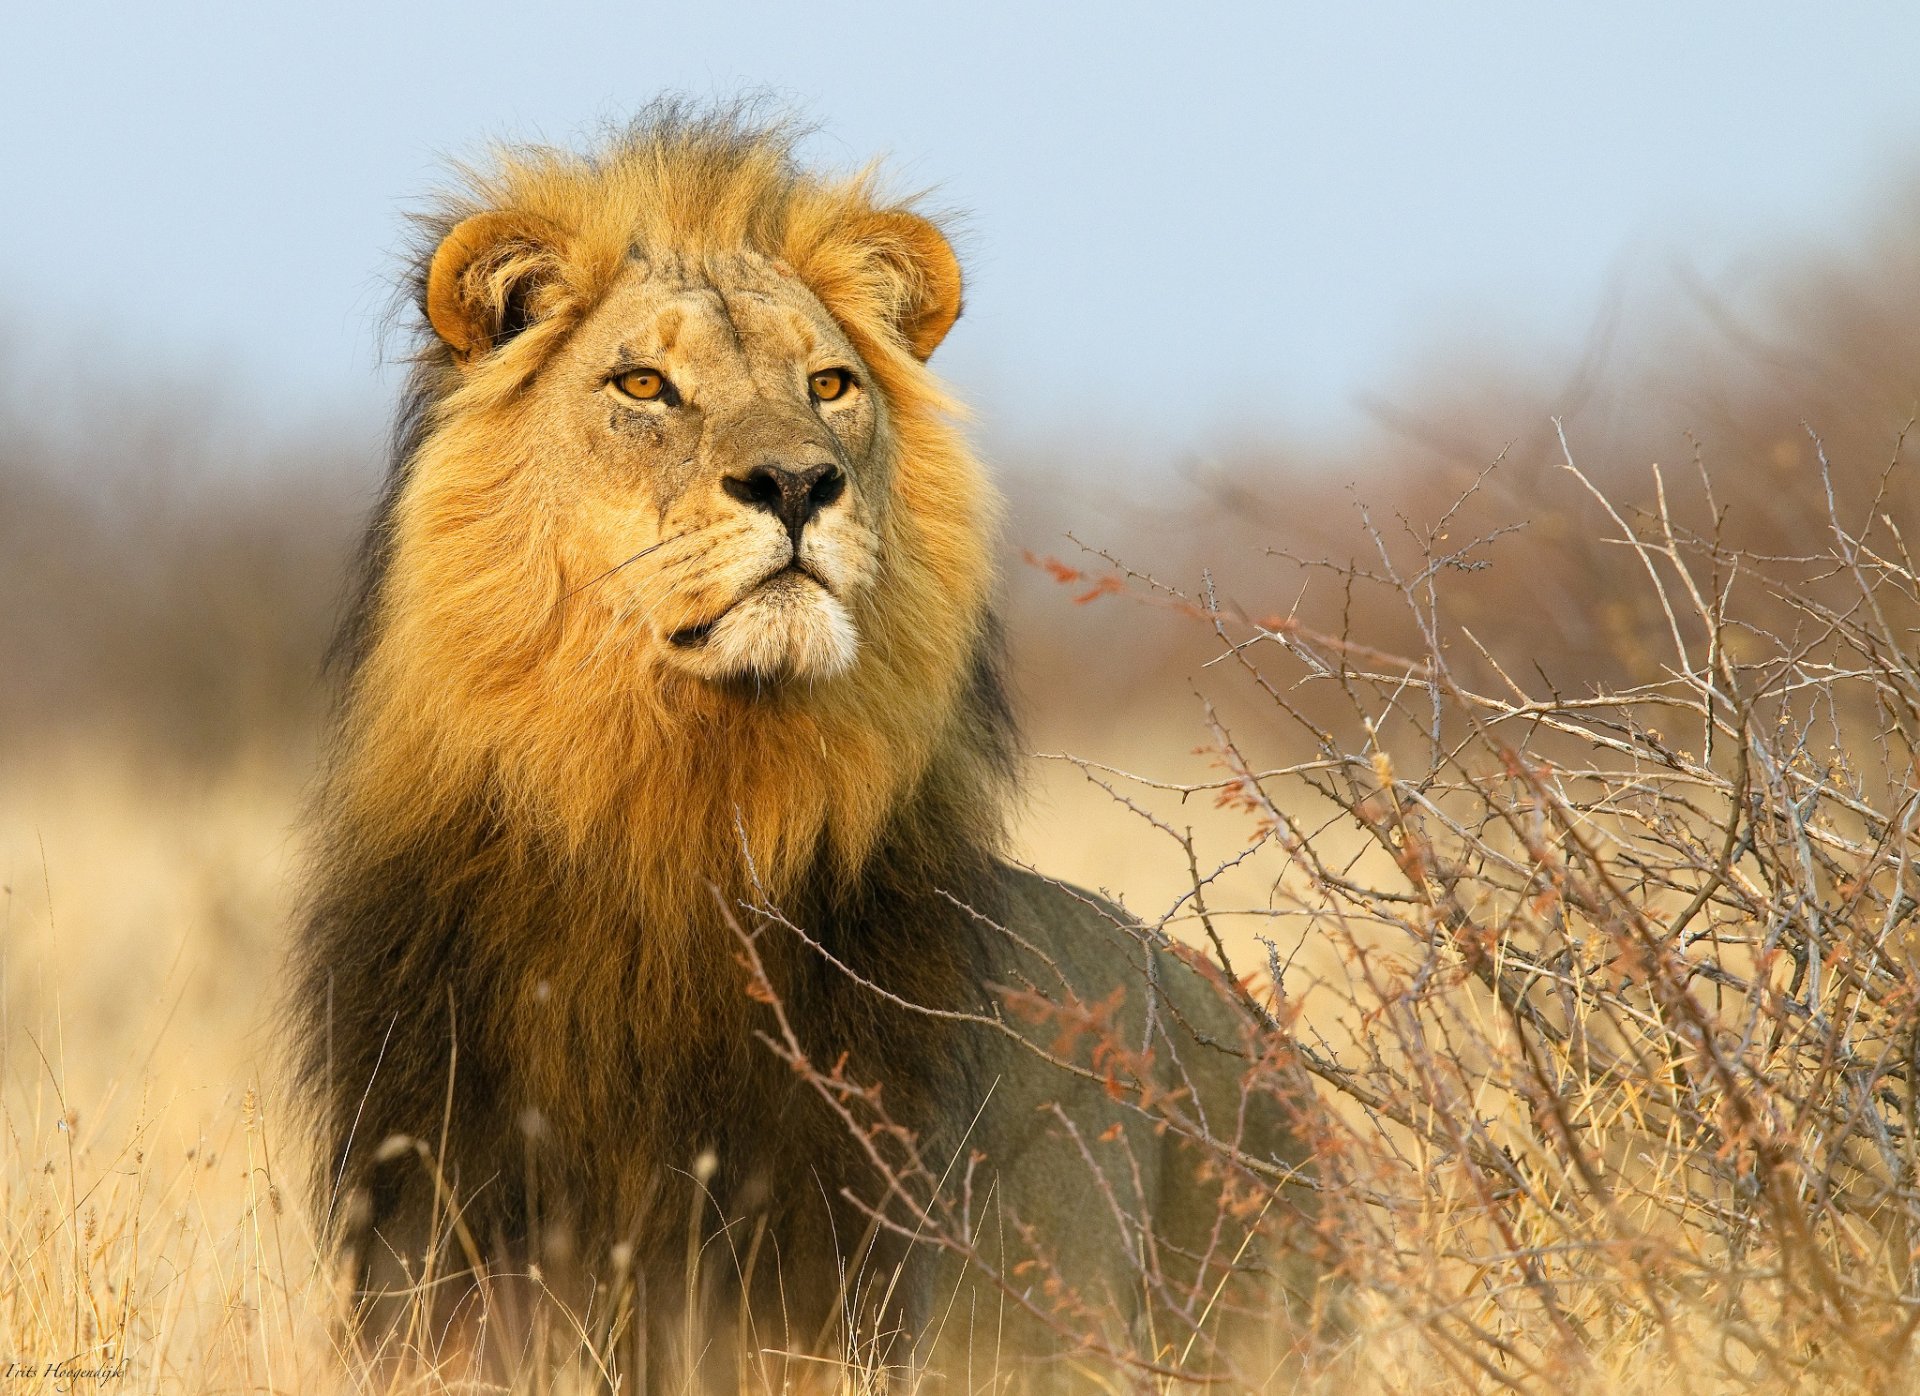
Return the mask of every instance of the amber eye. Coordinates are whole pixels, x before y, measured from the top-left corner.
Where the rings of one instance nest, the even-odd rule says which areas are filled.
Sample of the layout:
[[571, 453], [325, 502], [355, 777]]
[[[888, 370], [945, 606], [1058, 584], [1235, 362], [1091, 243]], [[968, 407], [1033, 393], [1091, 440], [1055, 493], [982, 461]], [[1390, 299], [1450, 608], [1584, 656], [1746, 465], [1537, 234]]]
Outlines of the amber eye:
[[831, 402], [841, 397], [852, 384], [852, 375], [844, 368], [833, 368], [812, 374], [809, 381], [812, 394], [816, 401]]
[[664, 376], [659, 371], [648, 368], [640, 368], [621, 373], [612, 380], [614, 386], [627, 396], [640, 401], [659, 401], [668, 394], [670, 386]]

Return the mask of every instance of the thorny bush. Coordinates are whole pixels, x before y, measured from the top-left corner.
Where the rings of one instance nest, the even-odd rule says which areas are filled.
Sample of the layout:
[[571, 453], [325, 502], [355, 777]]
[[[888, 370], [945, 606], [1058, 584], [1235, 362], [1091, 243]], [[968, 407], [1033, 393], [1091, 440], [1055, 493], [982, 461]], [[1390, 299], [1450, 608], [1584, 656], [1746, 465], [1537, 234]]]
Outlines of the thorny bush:
[[[1505, 525], [1449, 547], [1479, 485], [1430, 527], [1383, 530], [1362, 512], [1364, 562], [1293, 562], [1331, 580], [1341, 615], [1368, 589], [1394, 597], [1418, 628], [1420, 652], [1398, 657], [1301, 606], [1263, 618], [1099, 556], [1087, 565], [1047, 564], [1088, 599], [1119, 594], [1211, 628], [1224, 670], [1257, 701], [1251, 719], [1205, 704], [1215, 779], [1181, 784], [1078, 763], [1126, 807], [1162, 831], [1191, 874], [1178, 903], [1130, 932], [1211, 963], [1213, 984], [1239, 1008], [1248, 1108], [1285, 1109], [1315, 1154], [1310, 1177], [1239, 1150], [1232, 1126], [1146, 1087], [1141, 1044], [1119, 1041], [1100, 1005], [1010, 991], [1003, 1022], [1055, 1022], [1060, 1070], [1095, 1074], [1205, 1155], [1230, 1211], [1263, 1224], [1277, 1189], [1309, 1187], [1318, 1197], [1313, 1223], [1208, 1253], [1196, 1277], [1173, 1283], [1124, 1179], [1075, 1139], [1109, 1206], [1127, 1215], [1140, 1282], [1171, 1321], [1120, 1345], [1047, 1266], [1044, 1237], [996, 1277], [1011, 1300], [1051, 1319], [1063, 1337], [1146, 1385], [1224, 1369], [1250, 1388], [1356, 1374], [1387, 1389], [1556, 1391], [1579, 1387], [1899, 1389], [1920, 1320], [1920, 832], [1919, 571], [1908, 548], [1915, 492], [1898, 454], [1851, 499], [1817, 449], [1827, 511], [1806, 519], [1798, 556], [1736, 547], [1706, 469], [1674, 493], [1657, 465], [1645, 509], [1615, 504], [1584, 474], [1562, 435], [1563, 468], [1581, 484], [1661, 640], [1659, 678], [1632, 686], [1564, 693], [1522, 653], [1494, 654], [1448, 616], [1446, 579], [1490, 564]], [[889, 1181], [893, 1224], [985, 1263], [968, 1169], [917, 1156], [912, 1136], [890, 1126], [878, 1086], [806, 1059], [776, 1006], [771, 1044], [836, 1104]], [[1281, 1317], [1303, 1336], [1285, 1374], [1222, 1366], [1211, 1353], [1226, 1276], [1308, 1249], [1333, 1273], [1336, 1312]], [[1241, 817], [1244, 841], [1216, 866], [1166, 806], [1209, 798]], [[804, 932], [760, 906], [741, 919], [750, 969], [758, 935]], [[1221, 889], [1263, 866], [1256, 904], [1228, 908]], [[1277, 746], [1295, 759], [1263, 764], [1254, 751]]]

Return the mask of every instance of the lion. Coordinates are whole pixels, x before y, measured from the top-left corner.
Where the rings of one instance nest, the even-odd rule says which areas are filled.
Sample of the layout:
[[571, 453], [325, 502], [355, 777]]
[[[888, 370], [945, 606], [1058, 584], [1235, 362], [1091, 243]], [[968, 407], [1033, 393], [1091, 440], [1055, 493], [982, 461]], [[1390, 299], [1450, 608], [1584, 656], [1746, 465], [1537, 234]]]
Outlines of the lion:
[[1258, 1211], [1300, 1209], [1301, 1146], [1274, 1120], [1249, 1119], [1241, 1081], [1260, 1053], [1224, 982], [1143, 933], [1107, 902], [1013, 866], [1003, 853], [1018, 752], [994, 604], [997, 497], [926, 362], [962, 313], [963, 275], [949, 239], [909, 202], [885, 199], [872, 172], [833, 178], [804, 169], [782, 124], [663, 106], [587, 153], [509, 149], [428, 219], [414, 295], [427, 332], [335, 655], [343, 681], [314, 824], [312, 880], [292, 952], [294, 1078], [319, 1140], [316, 1193], [371, 1351], [527, 1353], [547, 1304], [603, 1322], [600, 1371], [717, 1391], [782, 1362], [781, 1383], [808, 1380], [810, 1357], [959, 1384], [989, 1367], [1058, 1383], [1062, 1353], [1134, 1350], [1164, 1296], [1142, 1277], [1142, 1258], [1195, 1277], [1222, 1250], [1221, 1219], [1250, 1211], [1192, 1140], [1215, 1137], [1253, 1170]]

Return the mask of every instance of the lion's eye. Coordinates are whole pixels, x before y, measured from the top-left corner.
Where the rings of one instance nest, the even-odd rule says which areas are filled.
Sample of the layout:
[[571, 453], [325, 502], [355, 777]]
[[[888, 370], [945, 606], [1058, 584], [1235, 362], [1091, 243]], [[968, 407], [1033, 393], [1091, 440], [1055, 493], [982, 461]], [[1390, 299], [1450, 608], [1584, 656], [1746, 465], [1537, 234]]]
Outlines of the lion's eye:
[[621, 373], [612, 380], [615, 387], [626, 396], [641, 401], [655, 401], [667, 397], [670, 392], [670, 386], [663, 374], [656, 370], [648, 368], [640, 368]]
[[812, 374], [809, 381], [812, 395], [816, 401], [829, 402], [840, 398], [852, 384], [852, 375], [844, 368], [832, 368]]

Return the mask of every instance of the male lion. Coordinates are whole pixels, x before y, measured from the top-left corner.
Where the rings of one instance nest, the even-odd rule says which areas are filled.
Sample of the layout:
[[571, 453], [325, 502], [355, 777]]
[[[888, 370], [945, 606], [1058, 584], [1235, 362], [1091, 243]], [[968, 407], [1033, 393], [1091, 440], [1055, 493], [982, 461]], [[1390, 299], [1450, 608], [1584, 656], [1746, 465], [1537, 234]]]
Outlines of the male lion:
[[[1225, 992], [1093, 898], [1009, 867], [999, 856], [1014, 750], [991, 603], [994, 497], [924, 363], [961, 313], [961, 269], [941, 232], [861, 177], [831, 181], [798, 168], [783, 130], [663, 108], [589, 154], [510, 152], [441, 211], [418, 267], [418, 302], [430, 329], [339, 653], [346, 677], [317, 822], [316, 867], [295, 954], [297, 1079], [323, 1143], [318, 1185], [373, 1345], [430, 1359], [450, 1337], [507, 1365], [536, 1360], [550, 1309], [597, 1338], [596, 1362], [653, 1383], [721, 1389], [778, 1360], [789, 1384], [832, 1362], [964, 1381], [1077, 1348], [1137, 1351], [1176, 1371], [1217, 1321], [1207, 1286], [1238, 1253], [1233, 1215], [1293, 1207], [1273, 1182], [1299, 1155], [1239, 1092], [1250, 1042]], [[1248, 1166], [1223, 1212], [1221, 1168], [1197, 1181], [1195, 1137]]]

